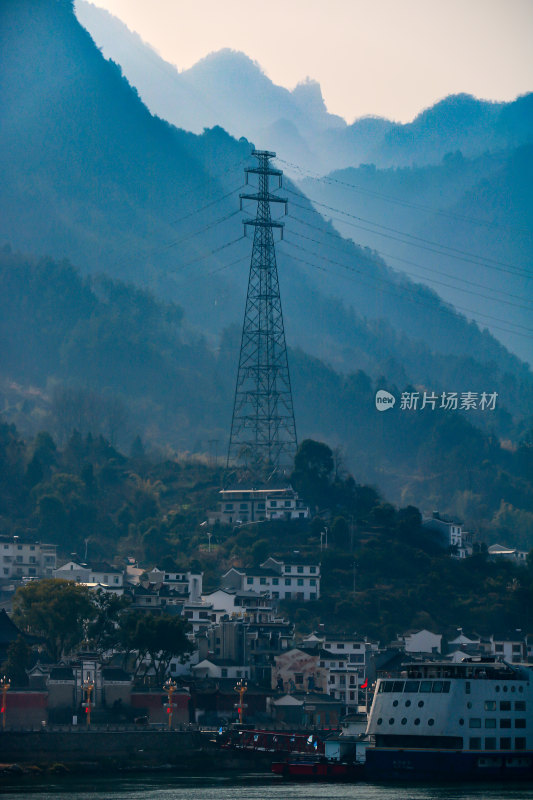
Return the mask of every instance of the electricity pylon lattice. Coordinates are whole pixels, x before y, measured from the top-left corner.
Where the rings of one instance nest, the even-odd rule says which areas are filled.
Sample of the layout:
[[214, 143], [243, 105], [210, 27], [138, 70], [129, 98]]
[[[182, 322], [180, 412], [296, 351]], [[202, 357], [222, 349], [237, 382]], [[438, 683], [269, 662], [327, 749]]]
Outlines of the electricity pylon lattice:
[[280, 188], [282, 184], [282, 171], [271, 167], [270, 160], [277, 154], [266, 151], [252, 151], [258, 162], [256, 166], [245, 168], [247, 183], [249, 174], [257, 174], [259, 184], [257, 194], [240, 194], [242, 210], [242, 200], [252, 200], [258, 203], [255, 219], [244, 219], [245, 233], [248, 226], [254, 226], [254, 235], [233, 412], [227, 464], [244, 465], [254, 477], [265, 479], [282, 473], [291, 466], [297, 446], [297, 439], [273, 235], [273, 228], [279, 228], [283, 235], [283, 223], [271, 220], [270, 203], [284, 203], [287, 210], [287, 200], [271, 193], [269, 189], [270, 176], [278, 177]]

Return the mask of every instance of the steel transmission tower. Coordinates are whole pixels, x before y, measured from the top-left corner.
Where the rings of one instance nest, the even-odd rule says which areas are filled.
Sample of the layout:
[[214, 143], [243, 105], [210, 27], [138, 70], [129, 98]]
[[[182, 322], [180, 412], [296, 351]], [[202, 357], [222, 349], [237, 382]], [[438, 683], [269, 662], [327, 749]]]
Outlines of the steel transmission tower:
[[287, 200], [269, 192], [269, 180], [271, 176], [278, 177], [280, 188], [282, 184], [282, 171], [271, 167], [269, 162], [277, 154], [266, 151], [253, 151], [252, 155], [258, 160], [257, 166], [245, 168], [247, 182], [250, 173], [258, 175], [259, 186], [257, 194], [240, 194], [242, 210], [242, 199], [257, 201], [256, 219], [244, 219], [244, 226], [254, 226], [254, 235], [233, 412], [227, 464], [244, 464], [254, 478], [264, 480], [280, 474], [291, 465], [297, 446], [297, 439], [273, 235], [273, 228], [283, 229], [283, 223], [271, 219], [270, 202], [283, 203], [287, 209]]

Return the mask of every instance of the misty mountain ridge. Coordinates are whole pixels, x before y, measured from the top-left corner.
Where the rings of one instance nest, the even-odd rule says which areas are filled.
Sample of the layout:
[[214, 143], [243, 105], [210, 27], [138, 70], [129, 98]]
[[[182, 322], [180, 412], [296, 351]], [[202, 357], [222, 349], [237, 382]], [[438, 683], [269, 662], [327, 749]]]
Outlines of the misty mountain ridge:
[[328, 114], [318, 82], [307, 79], [291, 91], [276, 85], [266, 76], [259, 64], [243, 53], [227, 50], [211, 53], [189, 69], [180, 72], [158, 56], [153, 49], [115, 17], [83, 0], [76, 0], [76, 14], [105, 54], [121, 65], [125, 74], [152, 112], [187, 130], [200, 133], [204, 128], [219, 125], [236, 137], [244, 136], [258, 146], [283, 153], [286, 160], [318, 173], [365, 163], [373, 163], [380, 167], [419, 165], [437, 163], [448, 153], [460, 149], [466, 157], [474, 157], [485, 152], [516, 147], [533, 139], [533, 94], [527, 94], [512, 102], [496, 102], [477, 99], [467, 94], [452, 95], [441, 100], [422, 112], [410, 123], [402, 124], [378, 117], [362, 117], [349, 125], [339, 116]]
[[[219, 127], [197, 136], [177, 129], [150, 114], [114, 63], [106, 61], [64, 2], [8, 2], [3, 49], [5, 66], [0, 76], [0, 108], [4, 109], [0, 161], [3, 189], [0, 199], [5, 241], [25, 252], [68, 258], [86, 273], [103, 273], [147, 287], [158, 295], [195, 311], [188, 319], [214, 346], [225, 327], [241, 323], [251, 242], [243, 238], [237, 198], [251, 147], [245, 140], [237, 142]], [[394, 362], [394, 375], [404, 372], [410, 381], [443, 386], [442, 359], [453, 356], [448, 365], [475, 361], [475, 375], [490, 374], [491, 390], [513, 386], [509, 404], [517, 416], [525, 412], [527, 393], [518, 393], [517, 386], [532, 379], [527, 369], [500, 344], [440, 302], [435, 293], [407, 281], [369, 251], [341, 238], [288, 181], [290, 204], [283, 241], [277, 251], [288, 341], [327, 361], [343, 373], [361, 367], [374, 374]]]
[[[386, 254], [387, 261], [410, 275], [413, 280], [425, 282], [436, 290], [442, 298], [458, 307], [470, 309], [470, 315], [487, 325], [501, 341], [527, 361], [533, 363], [532, 336], [523, 335], [531, 328], [533, 296], [530, 285], [533, 262], [533, 203], [530, 188], [533, 177], [533, 145], [525, 145], [512, 150], [466, 159], [460, 151], [448, 155], [439, 165], [381, 169], [370, 166], [338, 170], [323, 178], [306, 178], [298, 184], [311, 199], [328, 208], [342, 209], [345, 214], [331, 212], [335, 228], [344, 236], [354, 236], [353, 218], [374, 221], [357, 227], [358, 243]], [[442, 247], [425, 243], [442, 243]]]
[[[127, 75], [141, 90], [141, 97], [158, 113], [186, 128], [185, 114], [195, 114], [211, 125], [215, 121], [236, 136], [243, 134], [268, 149], [278, 149], [285, 162], [311, 166], [313, 173], [320, 173], [324, 158], [332, 156], [344, 165], [370, 161], [390, 170], [416, 161], [411, 172], [426, 169], [426, 179], [407, 177], [408, 167], [392, 190], [392, 196], [452, 214], [449, 220], [426, 213], [398, 214], [399, 206], [376, 202], [367, 195], [349, 196], [341, 187], [313, 190], [312, 179], [299, 183], [305, 192], [333, 207], [407, 234], [442, 243], [477, 255], [474, 264], [395, 241], [361, 223], [354, 232], [354, 222], [330, 212], [337, 230], [358, 243], [400, 259], [422, 263], [422, 269], [412, 269], [405, 261], [391, 260], [395, 268], [432, 287], [440, 296], [462, 309], [523, 358], [533, 364], [532, 340], [524, 335], [530, 326], [527, 303], [521, 308], [512, 305], [517, 299], [531, 297], [527, 280], [520, 271], [530, 269], [532, 251], [530, 235], [513, 227], [532, 228], [532, 221], [525, 205], [518, 170], [515, 179], [484, 184], [504, 164], [521, 160], [528, 175], [527, 151], [513, 157], [516, 148], [533, 139], [533, 95], [526, 95], [511, 103], [480, 101], [465, 93], [447, 97], [419, 114], [411, 123], [400, 125], [384, 119], [366, 117], [349, 125], [328, 115], [318, 83], [307, 80], [291, 92], [273, 84], [257, 63], [244, 54], [225, 49], [211, 54], [181, 74], [162, 60], [117, 18], [80, 0], [76, 11], [106, 53], [120, 59]], [[483, 258], [519, 266], [508, 273], [483, 266]], [[462, 215], [498, 224], [474, 226], [458, 220]], [[363, 185], [372, 191], [367, 178], [373, 173], [361, 165], [355, 183], [364, 175]], [[285, 170], [300, 178], [306, 173], [284, 162]], [[501, 302], [498, 294], [501, 289], [517, 296]], [[330, 179], [344, 181], [342, 170], [329, 175]], [[457, 288], [454, 276], [468, 280]], [[345, 289], [339, 286], [333, 293], [345, 296]], [[330, 210], [316, 207], [326, 217]]]

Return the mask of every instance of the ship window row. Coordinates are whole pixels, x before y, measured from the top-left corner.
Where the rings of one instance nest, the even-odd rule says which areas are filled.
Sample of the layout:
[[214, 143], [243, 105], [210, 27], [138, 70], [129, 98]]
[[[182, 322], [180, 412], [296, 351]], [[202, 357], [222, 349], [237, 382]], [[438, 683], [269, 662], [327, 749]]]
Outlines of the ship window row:
[[[481, 718], [469, 718], [469, 728], [482, 728], [482, 723]], [[485, 718], [484, 725], [485, 728], [497, 728], [497, 718]], [[520, 729], [526, 728], [526, 718], [518, 718], [514, 720], [514, 727]], [[512, 719], [500, 719], [500, 728], [512, 728]]]
[[[501, 687], [504, 693], [509, 691], [509, 687], [507, 685], [503, 685], [503, 688], [496, 684], [495, 689], [495, 691], [499, 693], [500, 689]], [[523, 686], [519, 684], [518, 688], [518, 692], [522, 693], [523, 691]], [[511, 693], [516, 691], [516, 687], [517, 686], [513, 685], [510, 688]]]
[[[512, 701], [500, 701], [499, 705], [500, 711], [512, 711]], [[514, 711], [526, 711], [526, 701], [514, 701]], [[485, 709], [491, 711], [496, 710], [496, 701], [485, 701], [484, 705]]]
[[396, 692], [416, 693], [420, 692], [425, 693], [449, 693], [450, 689], [450, 681], [430, 680], [425, 680], [419, 681], [410, 680], [406, 681], [381, 681], [379, 691], [387, 693]]
[[[434, 725], [435, 721], [432, 717], [427, 720], [427, 725], [431, 727]], [[395, 718], [389, 718], [388, 723], [390, 725], [395, 725]], [[383, 718], [377, 718], [377, 725], [383, 725]], [[401, 719], [401, 724], [404, 725], [409, 721], [405, 717]], [[420, 718], [415, 718], [414, 723], [416, 726], [420, 725]]]
[[[488, 750], [497, 750], [497, 737], [486, 737], [484, 740], [480, 737], [471, 737], [469, 741], [469, 750], [479, 750], [483, 749]], [[502, 737], [499, 741], [499, 746], [501, 750], [509, 750], [513, 749], [513, 741], [511, 737]], [[514, 750], [526, 750], [526, 737], [516, 737], [514, 740]]]

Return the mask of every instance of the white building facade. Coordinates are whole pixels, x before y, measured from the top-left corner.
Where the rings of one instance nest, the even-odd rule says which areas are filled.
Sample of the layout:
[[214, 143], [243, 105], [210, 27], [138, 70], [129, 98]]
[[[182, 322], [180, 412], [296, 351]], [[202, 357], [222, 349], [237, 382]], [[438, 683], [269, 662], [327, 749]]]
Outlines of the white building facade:
[[423, 527], [429, 530], [437, 532], [441, 535], [444, 546], [451, 549], [451, 556], [462, 559], [472, 554], [473, 550], [472, 539], [472, 534], [463, 530], [462, 523], [443, 517], [439, 512], [435, 511], [430, 518], [425, 518], [422, 523]]
[[0, 580], [21, 580], [25, 578], [51, 578], [56, 567], [57, 557], [57, 545], [47, 544], [19, 536], [8, 537], [3, 535], [0, 539]]
[[53, 577], [58, 579], [69, 580], [85, 585], [91, 588], [112, 591], [117, 594], [122, 594], [124, 590], [124, 571], [117, 567], [110, 565], [105, 562], [90, 564], [81, 564], [73, 561], [69, 561], [53, 571]]
[[195, 602], [199, 601], [202, 595], [203, 581], [203, 573], [193, 573], [189, 571], [175, 572], [165, 571], [155, 567], [148, 574], [148, 579], [150, 583], [156, 584], [163, 584], [185, 599]]
[[274, 488], [243, 488], [225, 489], [220, 491], [219, 509], [215, 512], [209, 512], [208, 519], [208, 524], [234, 525], [271, 520], [287, 520], [285, 521], [308, 519], [310, 515], [309, 509], [290, 486]]
[[241, 568], [233, 567], [224, 574], [221, 581], [223, 587], [232, 588], [261, 593], [267, 592], [273, 600], [296, 600], [305, 602], [320, 599], [320, 564], [309, 564], [297, 561], [284, 561], [270, 557], [257, 568]]

